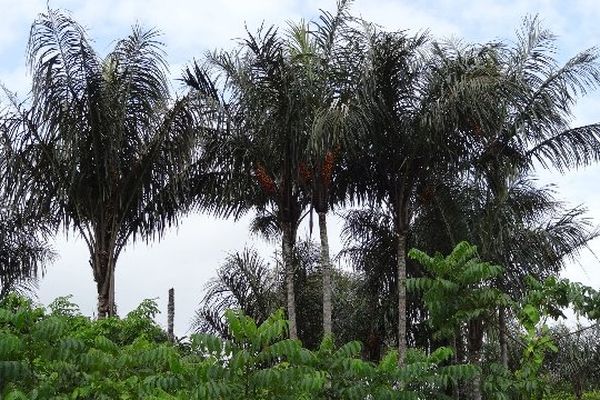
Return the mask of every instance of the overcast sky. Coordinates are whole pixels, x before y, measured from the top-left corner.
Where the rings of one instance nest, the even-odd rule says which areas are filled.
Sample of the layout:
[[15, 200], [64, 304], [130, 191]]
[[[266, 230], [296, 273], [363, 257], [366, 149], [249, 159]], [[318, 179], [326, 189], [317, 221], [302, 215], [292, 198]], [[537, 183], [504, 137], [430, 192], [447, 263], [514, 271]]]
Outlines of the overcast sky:
[[[284, 26], [286, 21], [315, 18], [320, 8], [333, 11], [336, 1], [300, 0], [51, 0], [50, 7], [70, 10], [77, 21], [87, 28], [100, 54], [105, 54], [118, 39], [128, 34], [132, 25], [138, 22], [147, 27], [154, 27], [162, 31], [173, 78], [178, 76], [182, 68], [194, 58], [201, 58], [205, 51], [234, 45], [233, 39], [244, 36], [244, 23], [252, 32], [262, 23]], [[537, 1], [447, 0], [432, 1], [410, 0], [356, 0], [352, 12], [392, 30], [430, 31], [438, 37], [458, 37], [470, 41], [487, 41], [500, 38], [512, 39], [524, 16], [538, 14], [545, 25], [558, 35], [558, 57], [563, 61], [585, 48], [600, 45], [600, 3], [594, 0], [563, 1], [541, 0]], [[271, 246], [247, 235], [248, 218], [238, 222], [217, 220], [208, 216], [194, 215], [183, 220], [179, 228], [169, 231], [161, 242], [148, 245], [138, 243], [128, 247], [118, 261], [116, 276], [116, 291], [119, 313], [123, 315], [146, 298], [157, 298], [161, 310], [166, 310], [167, 290], [173, 286], [176, 291], [176, 334], [183, 335], [188, 329], [190, 320], [201, 296], [203, 287], [229, 252], [242, 249], [246, 245], [255, 245], [268, 252]], [[46, 304], [58, 296], [72, 294], [84, 313], [91, 315], [96, 307], [96, 291], [92, 276], [87, 248], [71, 233], [67, 239], [63, 234], [56, 239], [55, 246], [60, 258], [48, 267], [38, 293], [40, 302]], [[25, 64], [25, 49], [30, 26], [37, 14], [46, 9], [46, 0], [0, 0], [3, 17], [0, 26], [0, 82], [23, 97], [27, 94], [30, 80]], [[572, 205], [585, 204], [594, 223], [600, 224], [600, 167], [591, 167], [563, 175], [553, 172], [540, 173], [544, 182], [557, 184], [558, 197]], [[587, 252], [563, 274], [600, 290], [600, 262]], [[575, 125], [600, 121], [600, 91], [591, 94], [577, 105]], [[334, 251], [339, 250], [339, 227], [334, 227], [330, 233]], [[600, 255], [600, 241], [591, 244]], [[167, 317], [164, 313], [158, 319], [164, 325]]]

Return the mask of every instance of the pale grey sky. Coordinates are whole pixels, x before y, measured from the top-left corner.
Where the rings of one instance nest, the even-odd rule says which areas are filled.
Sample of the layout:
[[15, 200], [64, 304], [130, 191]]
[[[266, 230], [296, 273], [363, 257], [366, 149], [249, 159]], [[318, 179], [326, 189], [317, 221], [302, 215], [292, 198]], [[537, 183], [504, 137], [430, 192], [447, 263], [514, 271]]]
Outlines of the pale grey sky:
[[[52, 0], [49, 6], [70, 10], [78, 21], [87, 28], [101, 54], [106, 52], [114, 41], [128, 34], [131, 26], [137, 22], [147, 27], [155, 27], [162, 31], [172, 75], [176, 78], [184, 65], [208, 50], [231, 46], [234, 39], [244, 36], [244, 22], [252, 32], [262, 23], [284, 26], [286, 21], [314, 17], [320, 8], [334, 10], [335, 2], [331, 0], [170, 0]], [[436, 36], [464, 38], [469, 41], [485, 41], [500, 38], [512, 38], [524, 15], [538, 14], [544, 23], [558, 35], [558, 55], [563, 60], [588, 47], [600, 44], [600, 4], [593, 0], [560, 1], [556, 0], [430, 0], [355, 0], [353, 7], [354, 13], [391, 29], [408, 29], [414, 32], [428, 29]], [[158, 297], [159, 306], [165, 311], [168, 288], [176, 288], [176, 330], [178, 335], [184, 335], [201, 295], [203, 285], [213, 276], [216, 268], [230, 251], [240, 250], [246, 245], [257, 245], [267, 253], [273, 247], [247, 234], [248, 217], [238, 222], [217, 220], [208, 216], [193, 215], [183, 220], [179, 228], [168, 232], [162, 241], [148, 245], [138, 243], [127, 248], [118, 261], [116, 280], [117, 300], [120, 313], [124, 314], [136, 306], [142, 299]], [[39, 300], [45, 305], [57, 296], [72, 294], [84, 313], [91, 315], [95, 309], [96, 291], [88, 261], [89, 254], [83, 243], [71, 234], [67, 239], [63, 234], [56, 239], [55, 246], [60, 258], [49, 267], [40, 285]], [[0, 81], [22, 96], [26, 95], [29, 81], [25, 65], [25, 48], [30, 25], [38, 13], [46, 9], [46, 0], [0, 0], [3, 17], [0, 27]], [[573, 205], [585, 203], [595, 224], [600, 223], [600, 167], [596, 166], [562, 175], [553, 172], [541, 174], [544, 181], [558, 184], [558, 196]], [[600, 289], [600, 262], [589, 254], [583, 254], [580, 264], [569, 267], [563, 275]], [[594, 92], [581, 102], [576, 109], [576, 125], [600, 120], [600, 92]], [[330, 231], [334, 250], [340, 249], [338, 224]], [[596, 241], [592, 247], [600, 252], [600, 242]], [[158, 319], [162, 324], [167, 319], [163, 313]]]

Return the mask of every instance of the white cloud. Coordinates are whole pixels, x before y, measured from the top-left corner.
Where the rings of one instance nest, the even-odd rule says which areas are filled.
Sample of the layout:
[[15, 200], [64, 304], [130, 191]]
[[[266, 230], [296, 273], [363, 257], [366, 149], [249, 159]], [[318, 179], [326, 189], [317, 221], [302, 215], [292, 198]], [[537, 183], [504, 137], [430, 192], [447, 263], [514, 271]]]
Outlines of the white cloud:
[[439, 16], [433, 10], [419, 6], [417, 2], [402, 2], [391, 0], [359, 0], [354, 3], [353, 9], [357, 15], [361, 16], [365, 19], [381, 25], [385, 28], [391, 30], [404, 30], [408, 29], [415, 33], [427, 29], [429, 29], [433, 35], [445, 37], [459, 35], [463, 32], [461, 26], [457, 24], [453, 20]]

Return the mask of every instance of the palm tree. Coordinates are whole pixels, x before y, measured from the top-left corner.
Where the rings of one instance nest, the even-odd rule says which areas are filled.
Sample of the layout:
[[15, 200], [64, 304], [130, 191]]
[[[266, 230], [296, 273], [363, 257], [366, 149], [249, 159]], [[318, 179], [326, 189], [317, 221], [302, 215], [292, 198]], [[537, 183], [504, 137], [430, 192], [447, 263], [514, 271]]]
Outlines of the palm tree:
[[274, 28], [260, 29], [256, 35], [249, 34], [232, 53], [223, 51], [210, 54], [205, 65], [195, 65], [185, 71], [184, 80], [192, 90], [213, 93], [222, 109], [222, 120], [206, 138], [205, 161], [211, 170], [198, 185], [198, 193], [202, 193], [199, 207], [222, 216], [238, 216], [251, 209], [257, 211], [252, 230], [281, 234], [283, 256], [287, 271], [288, 301], [288, 315], [291, 337], [296, 336], [292, 259], [298, 227], [308, 205], [319, 214], [324, 286], [323, 318], [325, 333], [331, 333], [331, 264], [327, 237], [326, 214], [334, 200], [330, 191], [335, 153], [351, 141], [343, 128], [347, 124], [349, 88], [353, 83], [348, 72], [353, 69], [352, 59], [358, 52], [349, 43], [347, 1], [339, 1], [336, 15], [324, 12], [318, 22], [292, 24], [283, 36]]
[[289, 44], [280, 36], [275, 28], [260, 29], [257, 35], [248, 34], [248, 38], [240, 43], [239, 48], [231, 52], [223, 51], [209, 55], [206, 66], [197, 65], [186, 70], [184, 80], [193, 92], [202, 92], [206, 86], [219, 88], [222, 93], [216, 96], [221, 108], [222, 124], [218, 125], [204, 137], [203, 162], [209, 169], [197, 186], [197, 192], [200, 196], [199, 207], [222, 216], [238, 216], [252, 209], [256, 210], [261, 223], [270, 224], [281, 236], [282, 255], [286, 269], [287, 306], [290, 334], [291, 338], [297, 338], [293, 259], [294, 250], [298, 228], [308, 201], [299, 183], [299, 169], [307, 139], [303, 116], [306, 110], [302, 101], [302, 83], [294, 76]]
[[98, 292], [98, 317], [115, 314], [114, 283], [115, 265], [122, 250], [130, 240], [147, 240], [160, 236], [164, 229], [175, 223], [185, 204], [182, 197], [186, 191], [187, 167], [195, 155], [195, 133], [200, 107], [190, 107], [197, 100], [189, 96], [173, 100], [170, 96], [163, 49], [155, 30], [144, 31], [136, 25], [130, 36], [117, 42], [113, 50], [104, 58], [99, 57], [92, 47], [84, 29], [65, 13], [49, 9], [33, 23], [28, 48], [28, 61], [34, 76], [30, 101], [23, 104], [14, 103], [4, 116], [6, 130], [20, 158], [22, 190], [27, 202], [45, 215], [52, 215], [66, 229], [71, 229], [81, 235], [89, 249], [91, 265]]
[[330, 207], [345, 200], [343, 184], [331, 191], [332, 185], [336, 185], [335, 175], [342, 152], [351, 150], [353, 143], [353, 133], [352, 126], [356, 120], [350, 111], [358, 80], [358, 66], [362, 57], [356, 44], [361, 42], [358, 32], [348, 24], [353, 20], [348, 12], [349, 2], [342, 0], [337, 3], [337, 10], [335, 15], [322, 10], [319, 20], [306, 23], [291, 24], [289, 30], [291, 53], [294, 68], [293, 73], [303, 82], [302, 101], [306, 104], [305, 124], [309, 138], [304, 162], [300, 166], [300, 182], [308, 192], [311, 203], [310, 228], [312, 232], [312, 211], [317, 212], [321, 253], [321, 267], [323, 283], [323, 334], [328, 335], [332, 334], [332, 312], [331, 261], [327, 228], [327, 215]]
[[254, 249], [244, 249], [243, 251], [230, 254], [225, 261], [217, 271], [217, 276], [208, 283], [203, 297], [200, 303], [200, 308], [196, 311], [192, 326], [196, 331], [215, 333], [227, 338], [229, 334], [224, 317], [226, 309], [239, 309], [246, 315], [254, 319], [258, 325], [265, 321], [279, 306], [279, 298], [277, 294], [279, 285], [276, 274]]
[[[224, 187], [204, 197], [201, 207], [225, 216], [233, 214], [238, 215], [252, 208], [256, 209], [255, 227], [282, 232], [282, 253], [289, 267], [297, 230], [305, 209], [309, 202], [319, 215], [322, 249], [322, 262], [324, 285], [324, 325], [327, 333], [331, 333], [331, 264], [327, 242], [325, 217], [331, 201], [328, 189], [331, 184], [334, 154], [343, 142], [340, 138], [348, 101], [348, 75], [346, 69], [351, 57], [339, 41], [347, 17], [346, 2], [340, 2], [336, 16], [325, 12], [314, 30], [304, 22], [291, 26], [285, 37], [280, 36], [274, 28], [259, 31], [256, 36], [250, 35], [234, 53], [216, 53], [209, 56], [207, 71], [197, 65], [186, 72], [184, 79], [193, 90], [202, 90], [205, 82], [215, 87], [210, 76], [220, 75], [227, 102], [221, 101], [227, 122], [207, 138], [206, 158], [217, 176], [228, 177]], [[293, 271], [288, 268], [288, 317], [291, 323], [290, 334], [295, 332], [292, 280]], [[203, 189], [224, 185], [204, 184]]]
[[398, 323], [397, 338], [401, 364], [406, 354], [406, 241], [417, 207], [416, 189], [436, 175], [455, 168], [459, 161], [466, 158], [471, 145], [469, 121], [473, 118], [483, 125], [491, 117], [480, 98], [496, 83], [487, 64], [491, 54], [486, 48], [434, 45], [427, 48], [428, 38], [422, 35], [408, 37], [402, 33], [381, 32], [373, 30], [367, 34], [369, 46], [363, 81], [362, 103], [367, 129], [358, 148], [363, 149], [348, 166], [355, 176], [354, 197], [367, 199], [367, 203], [380, 208], [390, 215], [396, 239], [396, 271], [398, 307]]
[[[37, 278], [44, 269], [45, 265], [52, 260], [54, 254], [51, 248], [47, 243], [47, 239], [52, 232], [50, 221], [42, 215], [36, 215], [19, 197], [14, 194], [18, 192], [18, 180], [14, 178], [19, 176], [20, 172], [14, 162], [14, 155], [11, 148], [10, 138], [3, 134], [0, 143], [0, 202], [2, 206], [0, 210], [0, 299], [4, 298], [9, 292], [14, 291], [25, 293], [33, 291], [37, 286]], [[10, 99], [15, 97], [6, 90], [5, 94]], [[4, 125], [0, 130], [1, 133], [5, 132]]]
[[[555, 200], [548, 188], [536, 188], [528, 177], [539, 167], [556, 169], [560, 171], [584, 166], [600, 159], [600, 123], [571, 128], [572, 108], [579, 97], [600, 84], [600, 68], [597, 51], [592, 49], [581, 52], [561, 66], [557, 61], [555, 54], [554, 37], [551, 32], [542, 28], [536, 18], [526, 18], [517, 36], [516, 46], [509, 47], [502, 45], [496, 47], [498, 77], [502, 90], [492, 94], [491, 107], [500, 111], [494, 123], [487, 129], [477, 129], [479, 144], [473, 158], [474, 162], [462, 176], [464, 181], [471, 181], [472, 202], [487, 202], [479, 209], [484, 213], [469, 211], [471, 218], [461, 220], [474, 222], [469, 229], [484, 258], [500, 263], [507, 268], [507, 278], [498, 283], [506, 290], [510, 287], [515, 296], [522, 292], [522, 276], [529, 273], [542, 277], [546, 274], [556, 273], [563, 267], [566, 260], [577, 255], [579, 250], [599, 234], [584, 221], [584, 211], [581, 207], [569, 210]], [[504, 332], [505, 312], [501, 309], [499, 313], [502, 361], [507, 364], [506, 342]]]

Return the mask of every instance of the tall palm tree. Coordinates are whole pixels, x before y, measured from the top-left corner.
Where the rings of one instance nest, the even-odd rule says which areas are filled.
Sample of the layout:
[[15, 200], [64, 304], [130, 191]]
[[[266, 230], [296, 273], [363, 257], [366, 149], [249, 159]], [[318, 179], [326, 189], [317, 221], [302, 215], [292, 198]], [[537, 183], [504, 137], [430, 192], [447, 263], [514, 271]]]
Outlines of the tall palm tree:
[[397, 338], [401, 364], [406, 354], [406, 242], [412, 220], [417, 209], [416, 188], [437, 174], [454, 169], [460, 160], [466, 158], [471, 146], [469, 120], [473, 119], [485, 125], [490, 117], [481, 99], [484, 93], [496, 84], [486, 63], [492, 54], [484, 48], [434, 45], [428, 47], [428, 37], [421, 35], [409, 37], [402, 33], [371, 30], [367, 35], [369, 46], [364, 76], [362, 100], [367, 129], [359, 146], [361, 150], [349, 166], [355, 172], [356, 186], [354, 196], [366, 198], [367, 202], [390, 214], [396, 238], [397, 265], [396, 270], [398, 309], [398, 323]]
[[[517, 46], [511, 47], [500, 44], [491, 45], [490, 50], [496, 54], [489, 62], [490, 68], [497, 70], [498, 90], [490, 92], [485, 99], [491, 108], [499, 111], [495, 119], [486, 128], [473, 124], [474, 142], [472, 154], [459, 170], [435, 182], [429, 182], [429, 190], [421, 190], [422, 197], [426, 197], [432, 204], [419, 218], [426, 220], [418, 224], [422, 227], [436, 226], [446, 242], [455, 244], [464, 239], [478, 245], [480, 256], [506, 267], [506, 274], [495, 283], [503, 290], [518, 298], [524, 291], [523, 283], [525, 275], [533, 275], [542, 279], [557, 272], [598, 234], [585, 219], [585, 210], [581, 208], [568, 209], [554, 198], [554, 194], [550, 187], [537, 187], [531, 176], [537, 167], [564, 169], [586, 165], [598, 159], [600, 147], [600, 126], [595, 124], [571, 129], [572, 107], [578, 96], [597, 86], [600, 78], [596, 52], [592, 50], [582, 52], [561, 66], [555, 59], [552, 34], [541, 28], [536, 19], [526, 19], [518, 37]], [[506, 311], [501, 306], [498, 311], [499, 344], [502, 364], [509, 366], [506, 338]]]
[[31, 98], [24, 104], [14, 103], [4, 116], [7, 133], [20, 157], [20, 169], [24, 199], [46, 215], [55, 216], [65, 229], [72, 229], [83, 238], [89, 250], [91, 266], [98, 293], [98, 317], [115, 314], [114, 273], [119, 255], [130, 240], [147, 240], [160, 236], [164, 229], [174, 223], [185, 204], [182, 197], [186, 190], [187, 167], [195, 155], [195, 139], [200, 107], [190, 107], [197, 100], [189, 96], [177, 99], [170, 98], [164, 51], [155, 30], [144, 31], [136, 25], [130, 36], [117, 42], [113, 50], [103, 59], [94, 51], [84, 29], [68, 15], [59, 11], [49, 9], [33, 23], [28, 48], [28, 59], [33, 75]]
[[197, 191], [200, 195], [199, 207], [222, 216], [238, 216], [252, 209], [256, 210], [261, 221], [271, 225], [281, 236], [282, 254], [286, 271], [287, 307], [290, 334], [291, 338], [297, 338], [293, 256], [298, 228], [308, 201], [299, 181], [299, 170], [308, 137], [303, 116], [307, 111], [302, 99], [302, 82], [294, 75], [289, 43], [273, 28], [259, 30], [257, 35], [248, 34], [248, 38], [240, 43], [239, 48], [231, 52], [223, 51], [209, 55], [206, 66], [195, 66], [186, 70], [184, 80], [193, 92], [203, 92], [207, 86], [215, 89], [215, 98], [220, 103], [222, 123], [218, 125], [204, 137], [203, 163], [211, 170], [197, 183]]
[[323, 332], [326, 336], [332, 333], [332, 312], [331, 261], [327, 228], [327, 215], [330, 207], [346, 199], [343, 187], [331, 190], [332, 185], [336, 185], [334, 176], [344, 151], [349, 151], [353, 145], [353, 131], [351, 127], [356, 120], [351, 113], [352, 102], [358, 82], [358, 68], [362, 55], [356, 44], [361, 42], [358, 32], [350, 26], [349, 1], [343, 0], [338, 2], [336, 14], [323, 11], [317, 21], [290, 24], [289, 33], [292, 59], [294, 68], [293, 72], [303, 83], [302, 99], [306, 105], [305, 124], [309, 138], [304, 161], [300, 166], [300, 181], [309, 194], [311, 202], [311, 212], [310, 227], [312, 231], [312, 210], [318, 215], [318, 220], [321, 255], [321, 268], [323, 283]]
[[[562, 171], [587, 165], [598, 160], [600, 156], [600, 124], [596, 123], [579, 127], [572, 127], [573, 107], [578, 98], [600, 84], [600, 67], [597, 50], [591, 49], [581, 52], [562, 65], [556, 60], [554, 34], [542, 28], [537, 18], [526, 18], [517, 34], [516, 44], [512, 46], [496, 45], [498, 78], [502, 89], [493, 94], [490, 100], [493, 108], [500, 111], [494, 123], [487, 129], [477, 129], [479, 145], [474, 153], [473, 162], [462, 176], [472, 183], [471, 189], [479, 192], [476, 196], [487, 201], [485, 214], [469, 213], [479, 219], [471, 228], [471, 233], [477, 236], [474, 243], [479, 243], [482, 256], [504, 265], [508, 271], [507, 278], [498, 283], [506, 290], [510, 286], [518, 296], [522, 275], [529, 273], [540, 275], [559, 272], [568, 258], [573, 256], [599, 233], [585, 224], [583, 208], [565, 210], [561, 204], [556, 202], [548, 190], [534, 187], [528, 177], [539, 167]], [[506, 342], [503, 331], [505, 315], [500, 309], [502, 361], [507, 366]], [[528, 229], [519, 229], [524, 224], [530, 224]], [[556, 218], [549, 221], [548, 216], [555, 214]], [[468, 217], [462, 221], [474, 221]]]

